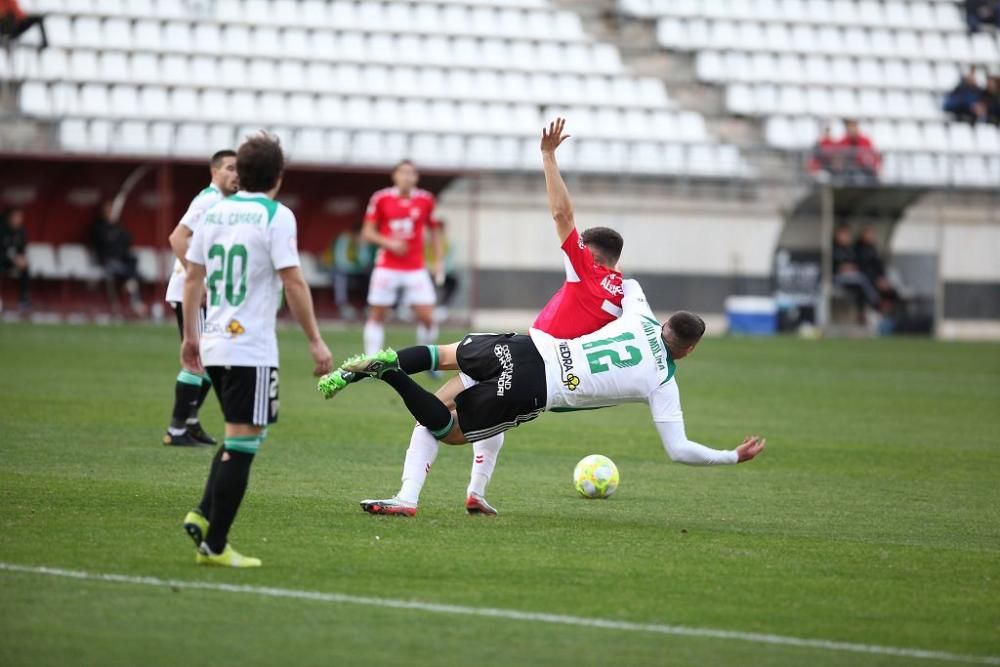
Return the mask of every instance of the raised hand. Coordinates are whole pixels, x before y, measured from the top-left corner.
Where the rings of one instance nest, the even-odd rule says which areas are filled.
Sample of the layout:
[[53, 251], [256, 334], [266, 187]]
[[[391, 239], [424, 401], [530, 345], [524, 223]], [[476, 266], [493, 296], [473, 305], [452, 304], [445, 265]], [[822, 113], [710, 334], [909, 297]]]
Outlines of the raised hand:
[[751, 460], [761, 452], [765, 447], [766, 443], [766, 439], [758, 436], [747, 436], [740, 445], [736, 449], [738, 456], [738, 462], [740, 463]]
[[555, 121], [551, 122], [548, 128], [543, 128], [542, 132], [541, 145], [540, 145], [542, 153], [553, 154], [560, 144], [571, 136], [569, 135], [564, 135], [563, 132], [565, 125], [565, 118], [557, 118]]

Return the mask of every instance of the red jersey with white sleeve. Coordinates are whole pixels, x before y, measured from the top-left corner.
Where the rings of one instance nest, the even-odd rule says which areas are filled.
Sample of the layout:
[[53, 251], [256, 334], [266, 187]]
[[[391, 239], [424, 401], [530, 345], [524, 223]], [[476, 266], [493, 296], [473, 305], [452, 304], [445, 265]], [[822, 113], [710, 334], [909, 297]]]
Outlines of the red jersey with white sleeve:
[[383, 248], [379, 249], [376, 258], [376, 267], [407, 271], [423, 269], [425, 265], [424, 254], [424, 242], [425, 228], [436, 228], [440, 226], [434, 215], [435, 199], [432, 193], [419, 189], [412, 190], [408, 197], [403, 197], [397, 188], [391, 187], [376, 191], [370, 199], [364, 219], [365, 223], [374, 222], [378, 233], [382, 236], [405, 240], [407, 249], [404, 254], [398, 255]]
[[533, 328], [541, 330], [555, 338], [566, 339], [577, 338], [595, 331], [621, 316], [623, 295], [622, 274], [597, 264], [591, 252], [580, 239], [578, 231], [574, 229], [562, 245], [566, 275], [566, 282], [549, 301], [535, 320]]

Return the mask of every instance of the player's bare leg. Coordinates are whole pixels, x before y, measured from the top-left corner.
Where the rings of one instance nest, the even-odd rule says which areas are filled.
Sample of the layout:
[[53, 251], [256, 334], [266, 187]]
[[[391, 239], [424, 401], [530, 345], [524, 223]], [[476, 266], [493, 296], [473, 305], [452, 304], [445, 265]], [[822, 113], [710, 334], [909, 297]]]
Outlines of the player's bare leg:
[[383, 347], [385, 338], [384, 325], [387, 310], [386, 306], [370, 305], [366, 322], [364, 326], [363, 335], [363, 341], [365, 354], [375, 354]]
[[[439, 443], [436, 437], [424, 426], [417, 424], [413, 430], [404, 463], [401, 488], [394, 497], [382, 499], [369, 499], [361, 501], [361, 506], [364, 511], [374, 514], [383, 514], [407, 516], [415, 516], [417, 510], [420, 493], [439, 451]], [[465, 388], [459, 376], [454, 376], [436, 392], [437, 398], [447, 405], [450, 410], [454, 410], [454, 398]]]

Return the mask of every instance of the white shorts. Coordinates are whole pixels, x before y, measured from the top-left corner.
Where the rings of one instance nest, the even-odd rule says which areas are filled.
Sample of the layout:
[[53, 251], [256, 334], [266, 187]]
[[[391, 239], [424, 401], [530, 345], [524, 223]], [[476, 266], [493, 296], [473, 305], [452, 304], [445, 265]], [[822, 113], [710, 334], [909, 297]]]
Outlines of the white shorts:
[[408, 270], [391, 269], [377, 266], [372, 272], [368, 295], [368, 304], [374, 306], [392, 306], [396, 303], [398, 291], [403, 289], [402, 303], [409, 306], [420, 305], [434, 305], [436, 301], [436, 292], [429, 273], [426, 269]]

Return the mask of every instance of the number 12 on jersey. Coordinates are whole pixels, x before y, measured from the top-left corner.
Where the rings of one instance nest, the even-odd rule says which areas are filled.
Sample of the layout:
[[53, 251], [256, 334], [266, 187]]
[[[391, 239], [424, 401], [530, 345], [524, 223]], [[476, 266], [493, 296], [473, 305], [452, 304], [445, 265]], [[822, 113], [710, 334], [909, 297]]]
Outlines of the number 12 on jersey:
[[[220, 306], [223, 295], [220, 291], [220, 280], [224, 285], [224, 296], [227, 303], [235, 307], [240, 305], [246, 297], [247, 289], [247, 276], [248, 258], [246, 246], [239, 244], [235, 244], [227, 251], [225, 247], [220, 244], [214, 244], [209, 248], [208, 255], [211, 270], [207, 279], [209, 295], [209, 305], [214, 306]], [[220, 260], [216, 269], [215, 259]]]
[[609, 362], [617, 368], [626, 368], [634, 366], [640, 363], [642, 359], [642, 353], [640, 349], [631, 345], [624, 345], [624, 353], [628, 355], [624, 360], [618, 350], [614, 349], [615, 344], [635, 340], [635, 335], [630, 332], [625, 332], [615, 337], [597, 340], [586, 343], [582, 346], [584, 350], [592, 350], [586, 354], [591, 373], [596, 374], [610, 370]]

